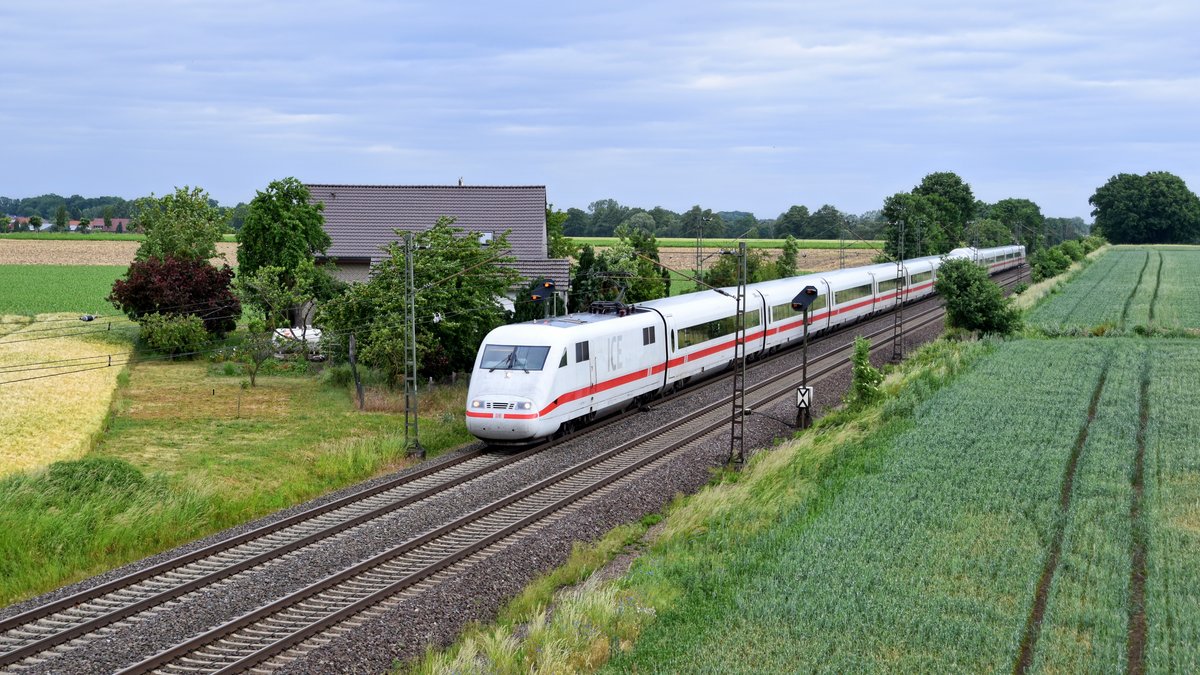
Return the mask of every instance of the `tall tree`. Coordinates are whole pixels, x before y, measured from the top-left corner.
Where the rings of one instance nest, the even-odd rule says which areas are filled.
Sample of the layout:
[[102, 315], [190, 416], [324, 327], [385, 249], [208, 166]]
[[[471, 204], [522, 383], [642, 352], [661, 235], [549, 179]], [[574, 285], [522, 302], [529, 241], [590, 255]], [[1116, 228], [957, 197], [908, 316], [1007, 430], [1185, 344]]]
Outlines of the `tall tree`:
[[103, 220], [104, 228], [107, 232], [112, 230], [113, 206], [109, 205], [103, 207]]
[[991, 207], [990, 212], [992, 218], [1004, 224], [1027, 249], [1027, 253], [1031, 253], [1045, 246], [1044, 223], [1045, 219], [1038, 205], [1031, 200], [1020, 198], [1010, 198], [999, 201]]
[[182, 260], [207, 260], [217, 256], [216, 245], [226, 230], [226, 219], [219, 209], [211, 206], [208, 195], [201, 187], [176, 187], [173, 193], [157, 198], [152, 194], [137, 201], [137, 214], [133, 223], [147, 235], [136, 253], [137, 260], [176, 258]]
[[[941, 221], [945, 216], [939, 205], [940, 197], [908, 193], [898, 193], [886, 199], [882, 213], [887, 222], [884, 234], [884, 252], [893, 259], [901, 255], [906, 258], [946, 253], [953, 248], [953, 243], [943, 229]], [[901, 229], [904, 234], [904, 247], [902, 253], [899, 246]]]
[[797, 238], [805, 238], [808, 234], [810, 213], [808, 207], [801, 205], [793, 205], [775, 220], [774, 229], [774, 237], [781, 238], [790, 235]]
[[813, 238], [830, 239], [839, 238], [845, 221], [844, 215], [836, 208], [829, 204], [825, 204], [816, 211], [812, 213], [808, 220], [810, 234]]
[[943, 204], [936, 204], [944, 213], [946, 219], [941, 225], [952, 247], [962, 241], [966, 223], [974, 217], [975, 199], [970, 186], [963, 179], [953, 172], [936, 172], [927, 175], [922, 179], [921, 183], [914, 187], [913, 194], [930, 197], [935, 196], [945, 200]]
[[[414, 235], [413, 264], [417, 306], [417, 357], [420, 373], [439, 377], [470, 368], [481, 341], [491, 329], [503, 323], [507, 315], [499, 300], [518, 282], [519, 276], [510, 265], [514, 258], [495, 255], [509, 248], [505, 235], [498, 235], [487, 248], [481, 244], [478, 233], [469, 233], [453, 225], [453, 218], [439, 218], [432, 228]], [[375, 265], [370, 281], [351, 285], [342, 295], [325, 302], [318, 309], [316, 324], [326, 328], [333, 341], [323, 343], [336, 355], [345, 355], [347, 335], [354, 329], [362, 362], [383, 370], [394, 384], [402, 380], [407, 356], [407, 331], [403, 320], [407, 281], [404, 245], [395, 241], [384, 249], [388, 257]]]
[[1192, 243], [1200, 239], [1200, 200], [1186, 185], [1182, 179], [1168, 172], [1148, 172], [1143, 176], [1132, 174], [1119, 174], [1097, 189], [1088, 202], [1094, 207], [1095, 228], [1112, 243]]
[[56, 231], [65, 231], [68, 229], [69, 221], [70, 220], [67, 205], [63, 204], [56, 209], [54, 219], [54, 227]]
[[242, 227], [238, 234], [239, 248], [238, 253], [239, 273], [252, 274], [260, 267], [274, 265], [293, 272], [305, 261], [312, 261], [315, 255], [324, 252], [332, 242], [323, 228], [323, 203], [310, 203], [311, 196], [307, 188], [293, 176], [271, 182], [264, 191], [258, 191], [251, 202]]

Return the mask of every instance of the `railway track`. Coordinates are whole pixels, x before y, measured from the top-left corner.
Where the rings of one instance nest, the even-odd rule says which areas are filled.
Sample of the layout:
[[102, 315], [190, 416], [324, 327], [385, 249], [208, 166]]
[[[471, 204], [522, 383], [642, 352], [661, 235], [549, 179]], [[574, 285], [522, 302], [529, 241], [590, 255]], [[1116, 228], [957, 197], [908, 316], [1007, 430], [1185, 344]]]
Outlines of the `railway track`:
[[[393, 547], [368, 560], [191, 639], [126, 669], [123, 673], [236, 673], [265, 665], [266, 670], [282, 669], [312, 648], [328, 642], [332, 638], [322, 636], [353, 617], [470, 559], [487, 557], [496, 548], [510, 545], [523, 532], [590, 496], [595, 495], [676, 452], [697, 439], [729, 427], [730, 399], [722, 399], [687, 415], [673, 427], [645, 434], [419, 537]], [[793, 395], [798, 368], [789, 368], [754, 385], [747, 393], [747, 407], [765, 405], [784, 396]], [[810, 380], [817, 381], [844, 366], [852, 341], [810, 362]], [[931, 307], [913, 318], [909, 331], [917, 331], [941, 319], [940, 309]], [[892, 329], [883, 327], [868, 336], [877, 340], [873, 348], [882, 350]]]
[[[272, 658], [379, 601], [423, 581], [569, 506], [697, 438], [728, 424], [729, 399], [724, 399], [686, 417], [678, 426], [699, 431], [637, 439], [521, 491], [512, 496], [394, 548], [259, 610], [199, 636], [211, 649], [194, 640], [138, 666], [142, 671], [168, 665], [175, 656], [209, 664], [200, 670], [229, 668], [217, 654], [238, 654], [238, 668]], [[54, 656], [55, 648], [73, 649], [103, 634], [104, 627], [135, 619], [140, 613], [328, 538], [346, 535], [349, 529], [527, 458], [553, 443], [506, 456], [476, 450], [353, 494], [0, 621], [0, 666], [32, 665]], [[767, 395], [770, 385], [794, 378], [796, 369], [789, 369], [759, 382], [747, 396], [746, 407], [758, 407], [794, 391], [794, 384], [779, 385]], [[810, 381], [816, 382], [845, 362], [848, 344], [810, 361]], [[915, 331], [942, 317], [937, 305], [908, 317], [906, 331]], [[268, 645], [249, 650], [235, 647], [251, 635], [271, 636]], [[876, 339], [893, 332], [888, 326], [871, 334]], [[835, 331], [820, 338], [832, 341], [848, 331]], [[435, 560], [429, 551], [454, 551]], [[721, 386], [722, 377], [700, 387]], [[874, 349], [889, 341], [877, 340]]]

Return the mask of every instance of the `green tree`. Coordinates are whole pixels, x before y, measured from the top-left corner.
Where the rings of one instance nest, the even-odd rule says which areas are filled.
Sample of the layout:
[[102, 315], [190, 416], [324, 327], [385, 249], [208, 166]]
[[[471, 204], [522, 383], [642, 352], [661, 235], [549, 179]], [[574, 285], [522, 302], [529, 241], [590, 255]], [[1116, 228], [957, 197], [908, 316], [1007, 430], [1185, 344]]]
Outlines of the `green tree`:
[[796, 239], [789, 234], [785, 239], [780, 257], [775, 262], [775, 274], [776, 278], [786, 278], [796, 276], [798, 271], [797, 266], [797, 258], [799, 250], [799, 245]]
[[183, 260], [207, 260], [217, 256], [216, 245], [226, 230], [226, 220], [220, 210], [212, 206], [207, 193], [199, 187], [176, 187], [175, 192], [157, 198], [153, 195], [137, 200], [137, 210], [134, 222], [146, 235], [136, 254], [137, 260], [175, 258]]
[[84, 217], [80, 219], [78, 225], [77, 232], [81, 234], [85, 234], [89, 232], [90, 224], [92, 219]]
[[884, 233], [884, 253], [893, 260], [902, 253], [899, 246], [901, 228], [904, 234], [903, 257], [907, 259], [927, 255], [944, 254], [953, 248], [953, 243], [946, 234], [939, 221], [945, 216], [938, 204], [944, 201], [940, 197], [906, 193], [898, 193], [886, 199], [882, 213], [887, 222]]
[[37, 231], [40, 229], [43, 224], [43, 220], [41, 216], [35, 214], [30, 217], [29, 224], [32, 230]]
[[597, 263], [597, 258], [594, 247], [589, 244], [583, 244], [578, 259], [578, 263], [572, 268], [570, 301], [571, 311], [585, 311], [591, 302], [602, 299], [602, 282]]
[[1092, 195], [1088, 202], [1094, 207], [1095, 227], [1106, 239], [1115, 244], [1168, 243], [1192, 243], [1200, 239], [1200, 200], [1186, 185], [1182, 179], [1168, 172], [1148, 172], [1143, 176], [1131, 174], [1119, 174], [1111, 178]]
[[564, 234], [564, 227], [569, 215], [565, 211], [554, 210], [553, 204], [547, 204], [546, 211], [547, 257], [553, 259], [557, 259], [574, 257], [578, 253], [578, 248], [571, 239]]
[[1021, 316], [1019, 310], [1012, 306], [1011, 300], [1004, 297], [1000, 287], [991, 281], [986, 271], [970, 259], [946, 259], [937, 270], [937, 279], [934, 284], [935, 290], [944, 299], [948, 324], [961, 329], [989, 334], [1008, 335], [1021, 328]]
[[950, 247], [948, 251], [962, 241], [966, 223], [974, 217], [975, 201], [970, 185], [953, 172], [935, 172], [925, 176], [912, 192], [916, 195], [941, 198], [945, 202], [937, 203], [945, 217], [940, 224]]
[[[739, 276], [738, 259], [735, 251], [730, 254], [722, 254], [709, 268], [704, 271], [704, 282], [709, 286], [718, 288], [738, 285]], [[746, 259], [747, 275], [747, 284], [776, 278], [774, 274], [775, 270], [773, 265], [766, 264], [766, 258], [756, 249], [747, 249]]]
[[789, 235], [799, 238], [803, 238], [808, 234], [810, 213], [808, 207], [801, 205], [793, 205], [775, 220], [773, 232], [775, 237], [784, 237]]
[[[496, 254], [508, 250], [507, 235], [497, 236], [489, 247], [481, 244], [478, 233], [469, 233], [453, 225], [455, 219], [442, 217], [430, 229], [414, 235], [413, 269], [415, 277], [417, 325], [417, 357], [421, 374], [441, 378], [452, 372], [470, 369], [480, 343], [489, 331], [505, 321], [507, 313], [500, 301], [519, 281], [519, 275], [510, 265], [514, 258]], [[315, 323], [327, 331], [322, 344], [333, 357], [345, 356], [348, 334], [354, 330], [362, 363], [382, 370], [393, 384], [402, 381], [406, 359], [407, 333], [403, 318], [407, 293], [404, 243], [394, 242], [384, 249], [388, 256], [374, 266], [370, 281], [349, 286], [342, 294], [319, 305]]]
[[62, 204], [56, 209], [54, 219], [54, 227], [55, 231], [66, 231], [70, 220], [68, 211], [66, 205]]
[[329, 247], [331, 240], [323, 228], [324, 219], [321, 213], [324, 207], [322, 203], [310, 204], [311, 196], [307, 188], [294, 177], [271, 182], [265, 191], [259, 191], [251, 202], [242, 228], [238, 234], [238, 259], [240, 270], [245, 273], [252, 273], [259, 268], [268, 265], [275, 265], [290, 271], [295, 270], [304, 261], [311, 261], [317, 253], [322, 253]]
[[113, 206], [110, 205], [103, 207], [103, 222], [105, 231], [112, 231]]
[[966, 234], [966, 243], [971, 246], [982, 248], [999, 246], [1012, 244], [1015, 240], [1012, 230], [997, 219], [991, 218], [980, 218], [968, 224]]
[[999, 201], [990, 208], [991, 217], [999, 221], [1015, 235], [1018, 241], [1025, 244], [1028, 254], [1046, 246], [1044, 228], [1045, 219], [1039, 206], [1031, 200], [1020, 198], [1010, 198]]

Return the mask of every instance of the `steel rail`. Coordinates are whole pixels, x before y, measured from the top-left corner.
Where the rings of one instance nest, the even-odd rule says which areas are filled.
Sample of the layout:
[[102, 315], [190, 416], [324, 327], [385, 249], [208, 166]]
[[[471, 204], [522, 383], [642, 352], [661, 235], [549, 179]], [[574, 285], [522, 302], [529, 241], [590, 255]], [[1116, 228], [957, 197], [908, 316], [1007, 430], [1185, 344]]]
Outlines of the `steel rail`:
[[[192, 654], [179, 668], [221, 673], [236, 672], [250, 668], [334, 626], [368, 608], [531, 525], [586, 496], [728, 424], [727, 400], [720, 400], [687, 415], [670, 432], [653, 431], [574, 466], [412, 540], [191, 639], [122, 671], [126, 673], [144, 673]], [[438, 557], [415, 569], [405, 568], [403, 575], [315, 620], [309, 621], [318, 609], [296, 610], [285, 619], [277, 616], [327, 591], [367, 575], [381, 576], [380, 566], [408, 554], [414, 554], [423, 546], [473, 526], [511, 506], [622, 455], [633, 454], [647, 446], [655, 449], [526, 515], [464, 545], [452, 543], [453, 553]], [[813, 375], [816, 381], [845, 366], [845, 352], [853, 347], [850, 342], [817, 358], [818, 364], [828, 362]], [[940, 319], [940, 307], [921, 313], [929, 319], [916, 321], [904, 334], [915, 332]], [[790, 369], [753, 386], [756, 392], [796, 373]], [[765, 396], [756, 396], [757, 404], [781, 394], [773, 389]], [[334, 600], [310, 603], [310, 607], [327, 608]], [[883, 328], [870, 334], [873, 338], [890, 333], [892, 329]], [[213, 650], [202, 658], [196, 654], [211, 645]], [[259, 625], [254, 631], [238, 632], [251, 625]], [[348, 590], [332, 596], [344, 599]], [[215, 646], [236, 633], [236, 638]], [[295, 631], [281, 626], [299, 626]], [[887, 343], [880, 341], [874, 349]]]

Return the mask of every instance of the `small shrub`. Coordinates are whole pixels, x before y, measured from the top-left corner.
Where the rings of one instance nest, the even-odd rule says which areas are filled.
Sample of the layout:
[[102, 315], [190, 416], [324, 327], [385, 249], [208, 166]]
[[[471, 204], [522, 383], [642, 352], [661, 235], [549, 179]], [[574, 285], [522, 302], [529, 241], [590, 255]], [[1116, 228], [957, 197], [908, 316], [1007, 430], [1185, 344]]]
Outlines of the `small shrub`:
[[854, 348], [851, 388], [847, 403], [852, 408], [860, 408], [871, 404], [879, 399], [882, 395], [882, 390], [880, 386], [883, 380], [883, 373], [878, 369], [873, 367], [870, 362], [870, 341], [858, 335], [855, 339]]
[[1013, 295], [1019, 295], [1025, 291], [1029, 289], [1029, 284], [1024, 282], [1019, 282], [1014, 288]]
[[193, 315], [166, 315], [155, 313], [141, 317], [141, 339], [154, 351], [174, 357], [178, 355], [189, 355], [202, 351], [209, 342], [209, 335], [201, 319]]
[[1029, 258], [1031, 269], [1031, 277], [1035, 283], [1059, 275], [1069, 268], [1072, 261], [1058, 246], [1036, 252]]
[[1069, 240], [1062, 242], [1059, 246], [1060, 250], [1073, 261], [1077, 262], [1085, 258], [1086, 252], [1083, 247], [1078, 241]]
[[109, 299], [114, 306], [136, 321], [149, 314], [191, 314], [202, 318], [207, 331], [219, 337], [233, 330], [241, 313], [241, 304], [231, 291], [233, 271], [227, 264], [217, 269], [204, 260], [161, 259], [153, 257], [131, 263], [124, 278], [115, 281]]

